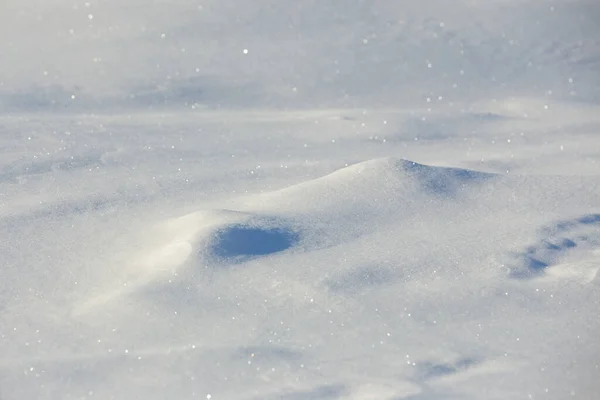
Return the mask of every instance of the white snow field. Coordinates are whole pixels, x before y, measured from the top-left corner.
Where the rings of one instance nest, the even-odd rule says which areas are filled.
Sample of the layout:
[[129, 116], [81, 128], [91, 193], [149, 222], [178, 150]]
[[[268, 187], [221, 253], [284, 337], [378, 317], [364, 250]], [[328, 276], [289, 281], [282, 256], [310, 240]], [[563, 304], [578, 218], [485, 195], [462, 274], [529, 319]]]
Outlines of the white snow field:
[[0, 15], [0, 399], [417, 400], [600, 399], [600, 3], [595, 0], [421, 0], [205, 0], [3, 0]]

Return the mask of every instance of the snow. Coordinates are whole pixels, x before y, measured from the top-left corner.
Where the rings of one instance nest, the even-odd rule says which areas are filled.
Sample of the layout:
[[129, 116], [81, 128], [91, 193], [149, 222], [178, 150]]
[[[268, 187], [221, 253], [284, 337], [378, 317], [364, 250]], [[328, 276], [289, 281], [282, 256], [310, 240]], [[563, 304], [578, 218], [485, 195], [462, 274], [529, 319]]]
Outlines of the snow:
[[0, 78], [0, 266], [0, 399], [209, 399], [213, 400], [596, 399], [600, 372], [600, 202], [599, 7], [592, 1], [576, 0], [553, 4], [531, 0], [389, 2], [301, 1], [121, 1], [8, 0], [0, 17], [0, 50], [4, 57]]

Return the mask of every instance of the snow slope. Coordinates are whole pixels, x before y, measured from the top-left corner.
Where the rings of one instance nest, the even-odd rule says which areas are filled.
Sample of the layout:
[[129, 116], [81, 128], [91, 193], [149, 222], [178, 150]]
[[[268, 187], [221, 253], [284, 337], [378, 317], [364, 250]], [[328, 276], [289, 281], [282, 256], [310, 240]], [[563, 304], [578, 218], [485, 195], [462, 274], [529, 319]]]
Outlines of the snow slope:
[[598, 103], [598, 7], [593, 1], [573, 0], [553, 4], [532, 0], [390, 2], [375, 0], [356, 1], [121, 1], [7, 0], [0, 17], [0, 101], [0, 399], [170, 399], [283, 400], [596, 399], [600, 390], [600, 273], [600, 109]]
[[[38, 243], [37, 249], [12, 255], [22, 259], [4, 273], [7, 282], [15, 282], [3, 296], [5, 326], [13, 328], [3, 335], [2, 387], [8, 397], [22, 395], [39, 398], [78, 397], [91, 393], [101, 398], [166, 397], [191, 398], [209, 394], [216, 398], [504, 398], [529, 394], [559, 399], [574, 392], [587, 399], [596, 389], [598, 347], [594, 339], [599, 324], [596, 312], [600, 242], [599, 177], [520, 176], [482, 173], [469, 170], [429, 166], [395, 158], [382, 158], [359, 163], [293, 186], [261, 194], [234, 196], [213, 209], [210, 201], [198, 211], [167, 219], [142, 213], [127, 241], [121, 240], [117, 253], [93, 238], [102, 234], [106, 211], [75, 211], [64, 216], [78, 232], [76, 243], [54, 245], [66, 251], [67, 269]], [[29, 217], [29, 222], [3, 226], [4, 233], [30, 249], [35, 242], [28, 228], [61, 221], [53, 214]], [[41, 242], [63, 241], [66, 234], [52, 229]]]

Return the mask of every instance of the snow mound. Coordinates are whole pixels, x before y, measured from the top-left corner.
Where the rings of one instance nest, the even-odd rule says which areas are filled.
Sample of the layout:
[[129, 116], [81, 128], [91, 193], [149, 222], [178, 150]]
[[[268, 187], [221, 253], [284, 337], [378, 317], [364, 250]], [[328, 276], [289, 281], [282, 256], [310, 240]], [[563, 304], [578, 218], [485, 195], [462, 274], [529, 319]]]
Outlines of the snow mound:
[[416, 202], [447, 201], [466, 197], [486, 181], [493, 179], [496, 175], [464, 169], [430, 166], [399, 158], [388, 157], [375, 159], [347, 166], [322, 177], [279, 190], [244, 199], [243, 206], [255, 210], [312, 213], [356, 214], [359, 207], [361, 214], [369, 214], [375, 210], [380, 213], [388, 209], [388, 212], [399, 206], [407, 206]]
[[[470, 185], [479, 183], [495, 175], [464, 169], [433, 166], [421, 164], [408, 160], [390, 157], [361, 162], [341, 169], [319, 179], [298, 185], [296, 189], [306, 189], [311, 187], [324, 186], [332, 190], [342, 187], [348, 187], [349, 191], [370, 187], [374, 189], [378, 187], [402, 188], [416, 192], [422, 191], [430, 195], [445, 197], [450, 197], [468, 189]], [[365, 195], [372, 195], [368, 191]]]
[[[367, 237], [385, 225], [406, 224], [429, 213], [432, 208], [449, 207], [449, 203], [456, 202], [456, 207], [462, 207], [458, 201], [494, 175], [462, 169], [429, 166], [398, 158], [382, 158], [363, 162], [343, 168], [323, 177], [286, 188], [258, 195], [243, 196], [230, 201], [227, 209], [205, 209], [165, 221], [157, 226], [148, 234], [153, 239], [152, 251], [142, 255], [123, 274], [127, 284], [115, 291], [106, 290], [86, 303], [85, 310], [90, 305], [104, 304], [123, 295], [134, 293], [158, 282], [172, 280], [173, 275], [185, 274], [185, 269], [212, 269], [256, 261], [263, 258], [276, 256], [296, 248], [295, 253], [312, 253], [336, 246], [346, 241]], [[337, 278], [328, 278], [324, 284], [334, 292], [355, 293], [361, 285], [375, 286], [384, 284], [396, 275], [386, 268], [372, 272], [370, 268], [358, 266], [356, 270], [338, 272]]]

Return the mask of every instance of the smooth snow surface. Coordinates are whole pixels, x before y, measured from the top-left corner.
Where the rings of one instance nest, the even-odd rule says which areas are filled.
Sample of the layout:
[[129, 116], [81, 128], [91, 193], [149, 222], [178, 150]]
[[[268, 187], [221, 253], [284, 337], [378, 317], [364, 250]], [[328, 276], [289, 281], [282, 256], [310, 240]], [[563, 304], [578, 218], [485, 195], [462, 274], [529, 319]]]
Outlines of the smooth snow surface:
[[599, 399], [600, 393], [600, 28], [600, 5], [593, 1], [492, 0], [485, 2], [427, 0], [423, 2], [366, 1], [120, 1], [8, 0], [0, 13], [0, 106], [0, 268], [0, 400], [59, 399], [360, 400]]

